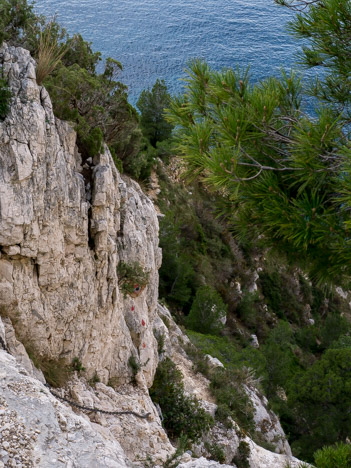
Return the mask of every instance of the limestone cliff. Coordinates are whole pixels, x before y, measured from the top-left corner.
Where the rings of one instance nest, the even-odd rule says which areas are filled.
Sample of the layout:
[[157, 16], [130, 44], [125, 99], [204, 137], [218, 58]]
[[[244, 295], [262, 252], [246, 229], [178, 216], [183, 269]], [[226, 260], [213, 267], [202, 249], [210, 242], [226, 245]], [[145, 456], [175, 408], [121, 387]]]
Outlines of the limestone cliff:
[[[5, 122], [0, 124], [0, 150], [1, 160], [0, 183], [0, 302], [4, 312], [15, 324], [16, 334], [22, 342], [30, 344], [36, 354], [54, 357], [64, 357], [70, 362], [75, 356], [80, 359], [90, 376], [96, 372], [103, 383], [116, 376], [122, 383], [130, 380], [129, 358], [132, 353], [139, 355], [143, 364], [143, 374], [146, 384], [150, 385], [157, 365], [157, 354], [155, 340], [149, 325], [155, 316], [158, 288], [158, 269], [162, 260], [158, 243], [158, 227], [157, 216], [152, 204], [136, 183], [122, 178], [115, 168], [108, 148], [83, 170], [80, 156], [75, 145], [76, 135], [69, 124], [55, 119], [50, 100], [44, 87], [37, 86], [35, 79], [35, 64], [26, 50], [4, 47], [0, 50], [0, 62], [13, 94], [11, 111]], [[120, 259], [129, 262], [136, 260], [149, 274], [149, 283], [137, 298], [125, 298], [119, 288], [116, 268]]]
[[[158, 272], [161, 262], [161, 253], [158, 244], [158, 225], [156, 209], [137, 184], [117, 171], [107, 147], [93, 159], [83, 161], [76, 147], [76, 135], [70, 124], [55, 119], [50, 99], [44, 87], [38, 86], [35, 77], [35, 63], [27, 51], [3, 45], [0, 49], [0, 68], [12, 91], [11, 110], [0, 127], [0, 345], [0, 466], [74, 467], [83, 468], [139, 466], [159, 466], [175, 451], [162, 427], [159, 414], [148, 394], [159, 360], [155, 334], [164, 333], [166, 351], [183, 371], [187, 391], [198, 395], [207, 411], [213, 412], [215, 408], [207, 389], [208, 381], [192, 372], [192, 365], [180, 346], [187, 339], [175, 324], [167, 310], [158, 305]], [[49, 359], [67, 363], [77, 359], [85, 369], [84, 379], [76, 372], [67, 388], [58, 395], [85, 407], [149, 414], [147, 419], [130, 414], [118, 415], [76, 411], [56, 399], [43, 384], [45, 380], [28, 356], [36, 360]], [[117, 267], [120, 262], [131, 264], [136, 261], [148, 275], [147, 285], [141, 288], [136, 285], [134, 294], [124, 294]], [[283, 467], [290, 458], [261, 449], [247, 438], [252, 445], [250, 467]], [[231, 459], [239, 444], [235, 430], [229, 433], [219, 427], [212, 437], [227, 446], [227, 460]], [[181, 466], [217, 466], [201, 459], [193, 461], [188, 453], [180, 460]], [[132, 356], [141, 368], [136, 375], [129, 363]], [[284, 441], [279, 451], [290, 454]], [[166, 316], [170, 326], [168, 330], [161, 318]], [[284, 435], [279, 427], [272, 434]], [[100, 381], [92, 388], [91, 378]], [[205, 454], [200, 444], [197, 455]]]

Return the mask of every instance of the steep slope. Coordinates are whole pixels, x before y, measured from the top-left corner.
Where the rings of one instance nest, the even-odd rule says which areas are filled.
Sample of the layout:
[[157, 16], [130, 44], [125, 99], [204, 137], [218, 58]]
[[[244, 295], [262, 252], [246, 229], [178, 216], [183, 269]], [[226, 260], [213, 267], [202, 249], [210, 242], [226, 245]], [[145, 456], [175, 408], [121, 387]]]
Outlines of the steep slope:
[[[48, 93], [35, 81], [35, 63], [26, 50], [3, 45], [0, 49], [0, 68], [12, 92], [10, 113], [0, 125], [0, 338], [1, 383], [0, 392], [0, 416], [7, 425], [0, 442], [0, 466], [17, 466], [16, 455], [21, 454], [23, 466], [124, 467], [132, 461], [135, 466], [160, 466], [175, 451], [161, 425], [161, 418], [148, 393], [160, 358], [156, 336], [159, 331], [165, 334], [167, 353], [184, 373], [186, 390], [202, 399], [204, 407], [213, 413], [216, 409], [206, 389], [207, 381], [193, 372], [191, 363], [180, 345], [188, 340], [177, 327], [166, 309], [158, 306], [158, 269], [161, 263], [161, 252], [158, 246], [158, 225], [156, 209], [137, 184], [117, 172], [107, 146], [103, 153], [83, 162], [76, 146], [76, 134], [69, 124], [55, 118]], [[270, 453], [247, 439], [251, 446], [250, 465], [282, 468], [291, 457]], [[64, 389], [48, 391], [42, 373], [33, 365], [32, 360], [48, 377], [62, 368], [72, 378]], [[223, 435], [223, 428], [217, 426], [218, 434], [213, 434], [227, 446], [227, 458], [230, 463], [240, 441], [234, 430]], [[147, 281], [138, 285], [119, 271], [118, 265], [137, 266], [147, 274]], [[205, 466], [201, 460], [193, 462], [187, 453], [179, 462]], [[168, 331], [160, 317], [166, 315], [173, 332]], [[15, 425], [19, 427], [19, 440], [12, 437]], [[32, 437], [27, 450], [17, 448]], [[63, 405], [53, 395], [72, 403]], [[105, 412], [127, 412], [121, 416]], [[126, 281], [133, 290], [126, 291]], [[204, 454], [200, 444], [198, 455]], [[75, 415], [69, 404], [80, 414]]]

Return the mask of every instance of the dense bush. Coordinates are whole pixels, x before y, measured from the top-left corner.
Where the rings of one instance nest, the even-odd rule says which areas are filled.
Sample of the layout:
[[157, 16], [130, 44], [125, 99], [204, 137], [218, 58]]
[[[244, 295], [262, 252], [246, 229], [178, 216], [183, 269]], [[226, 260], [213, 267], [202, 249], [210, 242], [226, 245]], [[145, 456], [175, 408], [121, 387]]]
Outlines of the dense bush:
[[4, 40], [12, 45], [28, 45], [28, 34], [32, 35], [34, 30], [36, 30], [38, 23], [38, 18], [34, 13], [32, 4], [28, 4], [27, 0], [0, 0], [0, 46]]
[[5, 40], [12, 44], [22, 45], [29, 49], [37, 60], [37, 79], [48, 89], [56, 117], [72, 122], [77, 132], [77, 143], [83, 159], [96, 155], [102, 150], [102, 140], [109, 146], [115, 156], [116, 166], [122, 160], [124, 170], [136, 178], [148, 178], [154, 161], [154, 154], [148, 149], [149, 143], [144, 141], [137, 112], [128, 102], [126, 86], [117, 79], [122, 66], [117, 60], [107, 58], [103, 73], [97, 72], [97, 65], [101, 59], [101, 53], [92, 51], [91, 44], [87, 42], [79, 35], [69, 36], [66, 32], [55, 20], [48, 22], [45, 17], [36, 15], [32, 6], [25, 0], [0, 0], [0, 43]]
[[189, 312], [197, 290], [204, 284], [217, 290], [229, 305], [229, 309], [234, 309], [234, 304], [237, 299], [237, 292], [229, 286], [238, 269], [243, 269], [239, 254], [235, 259], [233, 252], [236, 248], [235, 241], [222, 223], [220, 219], [216, 218], [216, 201], [200, 186], [187, 187], [180, 183], [174, 184], [167, 175], [167, 171], [160, 167], [159, 176], [161, 192], [158, 200], [161, 211], [166, 215], [160, 220], [160, 245], [163, 251], [163, 262], [160, 271], [160, 296], [166, 298], [169, 305], [175, 310], [182, 309], [185, 314]]
[[203, 286], [197, 290], [190, 312], [186, 320], [187, 327], [196, 331], [207, 334], [218, 334], [223, 327], [226, 320], [227, 312], [228, 307], [216, 290], [207, 286]]
[[[88, 61], [89, 49], [83, 42], [79, 45], [83, 49], [82, 53], [85, 57], [81, 62], [89, 64], [89, 69], [83, 68], [77, 62], [68, 66], [63, 63], [56, 70], [44, 83], [48, 90], [52, 99], [55, 113], [59, 118], [74, 122], [78, 135], [78, 146], [84, 158], [96, 155], [101, 149], [102, 140], [112, 148], [117, 157], [123, 161], [127, 169], [139, 151], [142, 138], [141, 133], [138, 129], [138, 118], [135, 110], [127, 101], [126, 87], [116, 79], [119, 72], [122, 68], [120, 63], [112, 59], [107, 59], [104, 72], [100, 74], [90, 70], [97, 58], [90, 52], [92, 56]], [[74, 55], [71, 51], [70, 62], [80, 53], [74, 49]]]
[[122, 261], [117, 265], [118, 282], [124, 295], [129, 294], [133, 294], [139, 292], [148, 282], [149, 277], [149, 273], [144, 270], [138, 262], [127, 263]]
[[294, 279], [291, 271], [284, 272], [263, 270], [259, 275], [259, 282], [268, 308], [274, 312], [280, 319], [287, 319], [296, 323], [300, 323], [300, 319], [303, 309], [302, 302], [298, 300], [297, 293], [295, 289]]
[[351, 414], [346, 410], [351, 404], [351, 369], [350, 365], [351, 357], [351, 348], [330, 349], [325, 352], [320, 359], [305, 371], [295, 375], [289, 386], [288, 395], [288, 402], [293, 411], [295, 429], [300, 435], [292, 444], [297, 456], [302, 454], [310, 460], [316, 450], [326, 445], [346, 439], [351, 432]]
[[225, 461], [225, 453], [222, 447], [219, 445], [215, 443], [209, 444], [211, 443], [205, 442], [204, 446], [209, 453], [210, 455], [210, 459], [213, 460], [217, 461], [220, 463], [224, 463]]
[[262, 300], [259, 295], [257, 291], [253, 292], [244, 291], [239, 304], [238, 305], [236, 312], [244, 325], [249, 328], [251, 332], [257, 335], [259, 339], [265, 338], [269, 330], [266, 318], [263, 312], [262, 305]]
[[351, 468], [351, 444], [345, 444], [339, 443], [334, 446], [328, 446], [324, 447], [316, 452], [314, 456], [316, 468]]
[[132, 373], [132, 383], [135, 384], [136, 384], [136, 377], [141, 368], [141, 365], [139, 360], [133, 355], [132, 355], [129, 357], [128, 364], [131, 369]]
[[150, 396], [154, 402], [160, 405], [162, 412], [164, 426], [171, 438], [172, 437], [179, 438], [182, 434], [188, 437], [189, 441], [195, 441], [205, 432], [210, 428], [213, 423], [213, 419], [201, 406], [199, 402], [195, 397], [187, 396], [184, 391], [184, 387], [181, 373], [170, 359], [166, 358], [165, 360], [160, 362], [156, 373], [153, 385], [150, 390]]
[[240, 380], [240, 372], [219, 368], [214, 371], [211, 377], [210, 389], [215, 398], [220, 410], [216, 415], [218, 419], [225, 423], [227, 418], [230, 417], [238, 423], [243, 430], [250, 431], [254, 431], [253, 408], [249, 398], [243, 389]]
[[[232, 420], [236, 421], [242, 428], [248, 431], [254, 431], [253, 416], [253, 407], [244, 389], [244, 385], [248, 385], [252, 384], [252, 379], [256, 380], [253, 372], [246, 367], [247, 361], [243, 362], [242, 356], [237, 347], [226, 338], [200, 334], [188, 331], [191, 340], [200, 347], [190, 346], [186, 348], [186, 352], [193, 362], [195, 371], [203, 373], [210, 381], [210, 390], [216, 401], [217, 407], [215, 418], [228, 428], [232, 428]], [[219, 359], [226, 364], [227, 368], [221, 368], [211, 369], [208, 363], [204, 353], [209, 354]], [[256, 350], [251, 350], [255, 353]]]
[[262, 351], [265, 358], [266, 366], [266, 377], [263, 381], [267, 394], [271, 397], [276, 391], [279, 386], [284, 388], [296, 372], [300, 370], [298, 360], [294, 352], [294, 335], [290, 325], [286, 322], [280, 321], [276, 327], [271, 330], [265, 343], [262, 347]]
[[249, 468], [250, 466], [249, 458], [250, 454], [250, 448], [248, 443], [244, 441], [241, 441], [238, 448], [237, 452], [232, 461], [237, 467], [238, 468]]
[[174, 212], [167, 211], [165, 216], [160, 222], [160, 243], [163, 253], [163, 259], [160, 271], [160, 293], [161, 297], [167, 297], [167, 301], [183, 308], [190, 302], [193, 291], [193, 287], [195, 272], [191, 262], [191, 258], [184, 250], [181, 241], [181, 227]]
[[239, 343], [225, 336], [221, 337], [222, 336], [205, 335], [188, 330], [187, 332], [189, 337], [194, 345], [201, 350], [204, 354], [208, 354], [220, 360], [225, 366], [227, 368], [235, 371], [239, 371], [243, 368], [252, 368], [256, 370], [257, 374], [261, 376], [265, 375], [266, 363], [263, 353], [259, 350], [249, 346], [242, 348]]
[[0, 79], [0, 120], [4, 120], [9, 110], [11, 95], [11, 93], [7, 86], [7, 82], [3, 79]]

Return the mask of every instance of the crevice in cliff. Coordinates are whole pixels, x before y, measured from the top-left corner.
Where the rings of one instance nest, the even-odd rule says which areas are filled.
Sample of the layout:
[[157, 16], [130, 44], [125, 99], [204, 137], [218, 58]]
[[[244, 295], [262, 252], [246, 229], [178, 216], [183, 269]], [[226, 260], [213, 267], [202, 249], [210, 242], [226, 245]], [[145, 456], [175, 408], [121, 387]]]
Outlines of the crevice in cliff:
[[126, 202], [126, 198], [122, 198], [120, 204], [120, 224], [119, 229], [117, 233], [117, 236], [118, 238], [122, 238], [124, 234], [124, 226], [126, 213], [124, 207]]
[[92, 206], [90, 206], [88, 210], [88, 244], [89, 248], [93, 251], [95, 251], [95, 241], [93, 233], [93, 227], [92, 210]]
[[[91, 207], [92, 197], [92, 193], [94, 181], [93, 176], [94, 169], [93, 158], [88, 156], [84, 152], [80, 153], [81, 157], [81, 170], [79, 171], [83, 177], [85, 189], [85, 197], [86, 201], [90, 204], [88, 211], [88, 245], [91, 250], [95, 252], [95, 242], [93, 232], [92, 205]], [[77, 139], [77, 144], [79, 151], [81, 151], [78, 140]]]
[[39, 285], [39, 274], [40, 276], [39, 270], [39, 266], [34, 260], [32, 261], [33, 265], [33, 274], [36, 278]]

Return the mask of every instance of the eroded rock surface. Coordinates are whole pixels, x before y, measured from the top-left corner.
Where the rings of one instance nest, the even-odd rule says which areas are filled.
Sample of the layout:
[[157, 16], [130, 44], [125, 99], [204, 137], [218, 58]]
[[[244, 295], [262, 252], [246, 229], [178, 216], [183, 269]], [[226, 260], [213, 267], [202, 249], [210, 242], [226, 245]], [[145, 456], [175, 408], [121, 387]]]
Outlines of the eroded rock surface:
[[[133, 353], [144, 365], [141, 377], [145, 385], [150, 385], [157, 365], [156, 343], [149, 325], [155, 317], [158, 288], [158, 269], [162, 260], [158, 243], [158, 228], [157, 215], [152, 203], [142, 192], [138, 184], [120, 176], [107, 148], [91, 162], [89, 171], [82, 172], [82, 161], [76, 146], [76, 135], [70, 125], [55, 118], [50, 100], [45, 88], [38, 86], [35, 80], [35, 63], [26, 50], [4, 46], [0, 50], [0, 63], [13, 95], [10, 113], [0, 127], [0, 305], [2, 312], [10, 318], [22, 343], [40, 356], [63, 357], [69, 362], [77, 356], [92, 377], [96, 372], [103, 383], [116, 376], [122, 383], [129, 382], [131, 373], [128, 360]], [[148, 285], [136, 298], [124, 297], [119, 287], [116, 268], [120, 260], [127, 262], [137, 261], [149, 275]]]
[[126, 468], [131, 466], [127, 460], [119, 444], [112, 434], [96, 425], [91, 424], [87, 418], [76, 415], [68, 408], [55, 399], [44, 385], [37, 380], [27, 375], [23, 368], [17, 364], [14, 358], [0, 349], [0, 466], [13, 467], [21, 466], [27, 468], [38, 467], [63, 468], [93, 467], [110, 468]]

